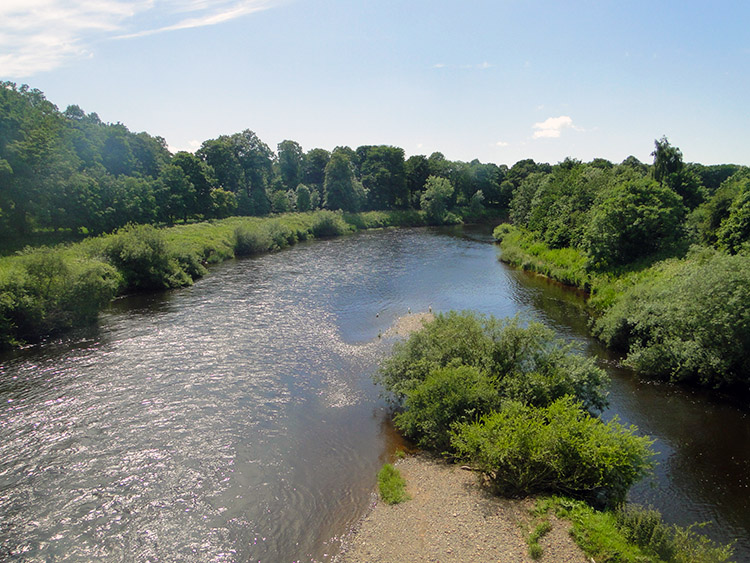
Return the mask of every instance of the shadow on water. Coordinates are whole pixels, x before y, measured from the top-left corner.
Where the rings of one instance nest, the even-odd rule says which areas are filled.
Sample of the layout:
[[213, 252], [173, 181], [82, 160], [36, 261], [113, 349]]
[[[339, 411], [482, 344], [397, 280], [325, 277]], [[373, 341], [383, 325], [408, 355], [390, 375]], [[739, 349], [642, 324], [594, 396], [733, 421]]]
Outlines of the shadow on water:
[[378, 468], [405, 444], [391, 426], [389, 413], [370, 377], [392, 343], [377, 336], [408, 312], [472, 309], [498, 316], [520, 315], [541, 320], [597, 357], [612, 377], [611, 405], [604, 417], [618, 416], [656, 438], [659, 454], [654, 486], [640, 485], [631, 494], [634, 501], [653, 504], [672, 522], [714, 521], [707, 531], [720, 542], [738, 538], [738, 559], [750, 560], [750, 488], [750, 424], [746, 413], [700, 393], [638, 380], [589, 337], [582, 297], [564, 288], [503, 266], [486, 227], [474, 228], [384, 230], [297, 246], [279, 253], [221, 264], [190, 289], [118, 299], [95, 327], [0, 357], [0, 552], [25, 560], [254, 561], [329, 560], [338, 550], [340, 538], [369, 508]]

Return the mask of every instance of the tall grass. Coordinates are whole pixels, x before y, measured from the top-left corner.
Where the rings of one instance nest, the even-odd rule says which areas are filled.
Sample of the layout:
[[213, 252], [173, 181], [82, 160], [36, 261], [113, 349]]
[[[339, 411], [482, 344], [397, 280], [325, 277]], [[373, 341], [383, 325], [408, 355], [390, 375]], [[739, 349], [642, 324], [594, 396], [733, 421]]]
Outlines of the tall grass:
[[625, 563], [721, 563], [732, 561], [732, 545], [720, 545], [695, 531], [695, 525], [687, 527], [666, 524], [657, 511], [636, 505], [625, 505], [614, 510], [598, 511], [582, 502], [562, 497], [538, 500], [535, 512], [542, 515], [552, 509], [556, 515], [572, 522], [571, 536], [587, 555], [598, 561]]
[[392, 464], [384, 464], [378, 474], [378, 488], [382, 500], [388, 504], [397, 504], [409, 500], [409, 496], [406, 492], [406, 485], [405, 481], [398, 470]]

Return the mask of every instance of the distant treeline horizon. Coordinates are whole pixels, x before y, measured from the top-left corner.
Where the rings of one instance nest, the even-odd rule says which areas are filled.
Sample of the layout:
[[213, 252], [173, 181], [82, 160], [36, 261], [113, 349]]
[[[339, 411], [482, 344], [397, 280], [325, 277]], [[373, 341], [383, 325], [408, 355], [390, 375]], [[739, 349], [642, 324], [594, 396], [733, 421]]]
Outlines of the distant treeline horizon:
[[[37, 89], [4, 81], [0, 86], [0, 237], [22, 237], [37, 230], [65, 230], [87, 234], [108, 233], [128, 224], [169, 224], [227, 217], [233, 215], [253, 216], [320, 209], [352, 211], [421, 209], [431, 214], [434, 223], [456, 220], [450, 209], [505, 210], [527, 177], [537, 174], [547, 175], [573, 167], [602, 171], [635, 170], [649, 175], [654, 167], [631, 156], [618, 164], [599, 158], [586, 163], [570, 158], [555, 165], [524, 159], [510, 166], [490, 163], [451, 161], [438, 152], [406, 158], [403, 148], [386, 145], [335, 148], [332, 152], [318, 147], [306, 151], [294, 140], [283, 140], [274, 151], [249, 129], [204, 141], [195, 153], [183, 151], [171, 154], [164, 139], [145, 132], [133, 133], [122, 123], [103, 123], [96, 113], [86, 113], [78, 105], [70, 105], [62, 112]], [[676, 190], [692, 206], [713, 194], [726, 179], [745, 167], [732, 164], [712, 165], [686, 164]]]

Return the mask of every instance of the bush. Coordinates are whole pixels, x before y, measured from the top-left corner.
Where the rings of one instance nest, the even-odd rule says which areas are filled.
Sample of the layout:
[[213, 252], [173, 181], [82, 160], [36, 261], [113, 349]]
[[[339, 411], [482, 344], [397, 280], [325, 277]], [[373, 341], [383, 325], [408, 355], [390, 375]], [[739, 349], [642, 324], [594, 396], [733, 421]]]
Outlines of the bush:
[[5, 275], [0, 285], [0, 347], [10, 347], [64, 329], [90, 322], [96, 319], [98, 311], [115, 296], [122, 284], [122, 278], [112, 266], [96, 260], [71, 260], [60, 251], [42, 248], [35, 250], [30, 250], [18, 257], [20, 268]]
[[544, 406], [563, 395], [574, 395], [587, 409], [596, 410], [606, 406], [607, 375], [594, 364], [594, 360], [577, 354], [575, 346], [555, 337], [553, 331], [534, 321], [523, 327], [519, 319], [500, 320], [467, 312], [450, 312], [436, 317], [410, 336], [408, 340], [395, 344], [392, 355], [384, 360], [375, 378], [391, 394], [394, 402], [399, 403], [434, 371], [444, 367], [471, 366], [490, 379], [500, 398], [520, 400], [538, 406]]
[[408, 437], [418, 442], [418, 446], [442, 451], [450, 447], [450, 428], [458, 422], [470, 422], [499, 406], [499, 396], [490, 379], [473, 367], [461, 366], [442, 368], [434, 371], [418, 386], [407, 391], [403, 412], [396, 414], [394, 418], [396, 427]]
[[650, 446], [652, 442], [648, 438], [635, 436], [633, 427], [625, 428], [614, 420], [606, 424], [591, 416], [573, 399], [566, 397], [554, 402], [547, 407], [537, 408], [514, 402], [505, 403], [501, 411], [483, 416], [478, 422], [459, 424], [452, 433], [451, 442], [459, 456], [469, 461], [485, 474], [496, 491], [505, 495], [525, 495], [537, 493], [559, 493], [583, 499], [598, 506], [615, 506], [623, 502], [630, 486], [649, 472], [652, 466]]
[[398, 470], [392, 464], [385, 464], [377, 475], [379, 492], [382, 500], [388, 504], [397, 504], [410, 499], [405, 489], [406, 483]]
[[586, 554], [598, 561], [609, 561], [623, 563], [721, 563], [729, 561], [733, 555], [731, 545], [719, 545], [695, 532], [695, 525], [685, 528], [664, 523], [661, 516], [657, 511], [636, 505], [626, 505], [613, 511], [597, 511], [581, 502], [565, 498], [552, 498], [539, 503], [548, 509], [553, 506], [557, 516], [568, 519], [574, 524], [570, 534]]
[[344, 220], [342, 212], [324, 211], [319, 211], [314, 214], [314, 219], [312, 227], [312, 232], [316, 238], [339, 236], [349, 233], [352, 229]]
[[234, 247], [234, 251], [237, 256], [249, 256], [267, 252], [273, 247], [273, 242], [270, 234], [267, 230], [260, 228], [256, 225], [241, 225], [235, 228], [234, 234], [235, 242]]
[[710, 250], [693, 249], [687, 259], [664, 262], [653, 269], [653, 274], [625, 291], [594, 327], [595, 334], [608, 345], [620, 347], [627, 352], [626, 364], [645, 375], [678, 381], [685, 381], [715, 388], [737, 388], [747, 391], [750, 371], [750, 312], [747, 307], [750, 297], [750, 257], [742, 255], [731, 256]]
[[180, 287], [192, 284], [192, 279], [181, 267], [177, 259], [168, 249], [163, 233], [150, 225], [129, 226], [119, 230], [106, 241], [105, 255], [109, 260], [122, 274], [129, 289], [159, 289]]

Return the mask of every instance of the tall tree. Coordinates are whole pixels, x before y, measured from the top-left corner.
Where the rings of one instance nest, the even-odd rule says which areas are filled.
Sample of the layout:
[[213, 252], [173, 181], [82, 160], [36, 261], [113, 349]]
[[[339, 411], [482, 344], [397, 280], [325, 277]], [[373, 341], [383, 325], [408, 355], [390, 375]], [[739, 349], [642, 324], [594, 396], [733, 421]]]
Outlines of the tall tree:
[[655, 150], [651, 153], [654, 157], [653, 176], [663, 186], [667, 186], [681, 196], [689, 210], [698, 206], [705, 198], [705, 194], [696, 174], [685, 168], [682, 153], [679, 148], [672, 146], [665, 136], [659, 140], [655, 140]]
[[211, 193], [216, 186], [215, 174], [212, 167], [192, 153], [181, 151], [175, 154], [170, 164], [180, 167], [192, 185], [195, 191], [195, 195], [197, 212], [210, 217], [213, 204]]
[[340, 209], [346, 211], [355, 211], [359, 210], [363, 189], [355, 177], [353, 167], [346, 151], [334, 150], [325, 170], [325, 182], [324, 186], [325, 194], [324, 206], [329, 209]]
[[283, 188], [286, 190], [295, 189], [302, 180], [303, 176], [304, 158], [304, 152], [301, 146], [297, 142], [289, 140], [285, 140], [278, 144], [277, 150], [279, 167]]
[[424, 189], [426, 181], [429, 176], [429, 164], [427, 158], [422, 155], [415, 155], [406, 160], [405, 165], [406, 184], [409, 195], [410, 205], [413, 207], [419, 207], [419, 198]]
[[303, 168], [303, 183], [317, 192], [320, 200], [322, 201], [324, 194], [325, 170], [331, 156], [329, 152], [320, 148], [310, 149], [305, 156]]
[[435, 176], [430, 176], [427, 180], [425, 190], [421, 197], [421, 207], [431, 222], [439, 224], [444, 222], [448, 210], [448, 206], [454, 191], [453, 185], [447, 179]]
[[404, 150], [396, 147], [381, 145], [379, 146], [361, 147], [357, 149], [357, 156], [361, 160], [360, 167], [361, 181], [367, 193], [368, 207], [372, 209], [390, 209], [399, 207], [403, 208], [408, 206], [408, 195], [404, 162]]

